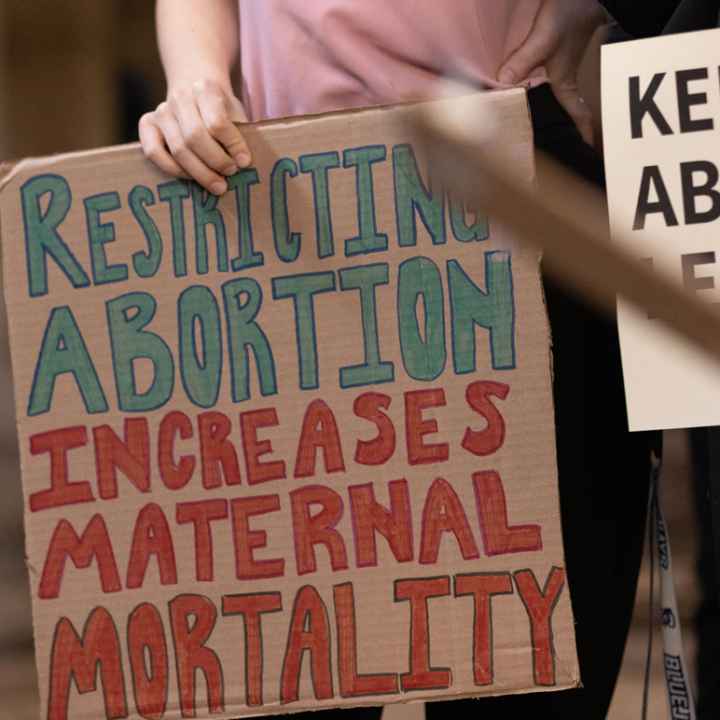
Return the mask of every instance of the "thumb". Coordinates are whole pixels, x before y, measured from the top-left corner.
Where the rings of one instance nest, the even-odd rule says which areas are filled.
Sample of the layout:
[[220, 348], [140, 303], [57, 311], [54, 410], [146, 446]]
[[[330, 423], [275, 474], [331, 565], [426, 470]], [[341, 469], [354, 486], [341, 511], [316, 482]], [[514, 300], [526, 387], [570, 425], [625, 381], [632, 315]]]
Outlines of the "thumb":
[[554, 48], [551, 34], [546, 27], [546, 23], [536, 23], [525, 40], [510, 56], [502, 65], [498, 73], [498, 80], [502, 83], [512, 85], [516, 84], [527, 78], [532, 71], [539, 66], [543, 65], [551, 54]]

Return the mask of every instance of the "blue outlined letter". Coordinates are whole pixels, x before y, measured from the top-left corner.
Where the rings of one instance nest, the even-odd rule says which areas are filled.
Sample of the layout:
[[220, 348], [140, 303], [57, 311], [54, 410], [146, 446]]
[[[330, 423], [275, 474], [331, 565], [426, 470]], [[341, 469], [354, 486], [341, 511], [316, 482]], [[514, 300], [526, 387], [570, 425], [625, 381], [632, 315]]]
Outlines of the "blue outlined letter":
[[335, 275], [331, 272], [322, 272], [276, 278], [272, 281], [274, 299], [292, 298], [295, 312], [295, 322], [300, 382], [300, 389], [316, 389], [319, 385], [319, 378], [314, 299], [315, 294], [322, 293], [335, 290]]
[[338, 151], [304, 155], [299, 158], [301, 173], [312, 173], [314, 206], [315, 210], [317, 247], [318, 257], [323, 258], [331, 256], [335, 253], [328, 178], [328, 170], [340, 168], [340, 160]]
[[375, 201], [372, 168], [372, 164], [386, 160], [387, 150], [383, 144], [344, 150], [343, 167], [356, 167], [356, 186], [359, 235], [345, 241], [345, 256], [350, 256], [388, 250], [388, 238], [386, 234], [378, 232], [375, 208]]
[[378, 332], [376, 292], [375, 288], [379, 285], [387, 285], [389, 280], [388, 264], [384, 263], [343, 269], [339, 270], [340, 286], [341, 290], [358, 290], [360, 294], [364, 347], [364, 364], [340, 368], [340, 387], [346, 388], [390, 382], [394, 381], [394, 364], [388, 361], [381, 361]]
[[[132, 292], [106, 302], [106, 309], [112, 349], [113, 363], [119, 409], [125, 412], [141, 412], [155, 410], [167, 403], [172, 395], [174, 384], [174, 363], [171, 351], [163, 339], [159, 335], [144, 329], [155, 317], [157, 302], [150, 294], [143, 292]], [[152, 366], [152, 383], [144, 393], [140, 391], [137, 384], [135, 362], [141, 359], [148, 359]]]
[[225, 283], [222, 287], [224, 300], [229, 349], [231, 361], [232, 396], [233, 402], [237, 403], [250, 399], [250, 373], [249, 352], [252, 350], [258, 372], [260, 391], [263, 396], [277, 394], [277, 386], [275, 365], [271, 347], [267, 337], [257, 322], [256, 318], [262, 305], [262, 288], [253, 278], [238, 278]]
[[452, 334], [454, 369], [457, 374], [471, 373], [477, 369], [475, 328], [476, 324], [489, 331], [492, 366], [494, 370], [510, 370], [516, 368], [514, 339], [515, 321], [514, 296], [510, 253], [503, 251], [485, 252], [485, 291], [481, 290], [468, 276], [456, 260], [448, 260], [447, 267], [452, 323]]
[[[23, 213], [29, 295], [34, 298], [48, 293], [48, 282], [47, 255], [51, 256], [75, 288], [86, 287], [90, 285], [89, 277], [59, 234], [58, 229], [67, 215], [72, 204], [72, 196], [70, 187], [65, 178], [58, 175], [47, 174], [30, 178], [20, 189]], [[46, 211], [42, 211], [41, 198], [49, 194]]]
[[398, 241], [400, 246], [413, 246], [417, 244], [416, 210], [418, 211], [435, 245], [446, 243], [445, 212], [444, 192], [435, 193], [427, 189], [420, 175], [413, 150], [410, 145], [404, 144], [393, 147], [393, 165]]
[[[446, 347], [443, 291], [441, 275], [435, 263], [427, 257], [416, 257], [402, 263], [399, 268], [397, 299], [400, 342], [403, 362], [406, 371], [412, 379], [427, 381], [434, 380], [443, 372], [446, 362]], [[424, 322], [424, 331], [421, 332], [417, 306], [422, 299]]]
[[71, 309], [67, 305], [53, 309], [45, 331], [34, 375], [27, 413], [29, 417], [49, 412], [57, 377], [66, 373], [72, 374], [79, 389], [88, 413], [92, 414], [107, 412], [108, 405], [94, 365]]

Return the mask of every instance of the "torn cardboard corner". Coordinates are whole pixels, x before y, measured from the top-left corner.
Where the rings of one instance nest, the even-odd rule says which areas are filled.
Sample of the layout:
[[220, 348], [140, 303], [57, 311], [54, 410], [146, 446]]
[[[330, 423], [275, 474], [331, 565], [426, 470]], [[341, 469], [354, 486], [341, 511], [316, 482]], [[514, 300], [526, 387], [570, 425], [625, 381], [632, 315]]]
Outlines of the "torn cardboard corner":
[[15, 165], [15, 163], [11, 161], [0, 161], [0, 189], [2, 186], [3, 182], [13, 169]]
[[[18, 165], [0, 193], [4, 262], [26, 513], [27, 556], [38, 572], [31, 577], [38, 669], [44, 717], [55, 720], [107, 717], [233, 717], [321, 708], [555, 690], [577, 686], [579, 680], [559, 521], [547, 322], [535, 254], [516, 247], [505, 229], [466, 209], [434, 184], [422, 151], [409, 134], [408, 105], [246, 127], [255, 165], [230, 178], [230, 192], [219, 201], [192, 184], [163, 176], [133, 147], [32, 161]], [[515, 91], [454, 100], [498, 112], [519, 173], [532, 177], [531, 134], [523, 92]]]

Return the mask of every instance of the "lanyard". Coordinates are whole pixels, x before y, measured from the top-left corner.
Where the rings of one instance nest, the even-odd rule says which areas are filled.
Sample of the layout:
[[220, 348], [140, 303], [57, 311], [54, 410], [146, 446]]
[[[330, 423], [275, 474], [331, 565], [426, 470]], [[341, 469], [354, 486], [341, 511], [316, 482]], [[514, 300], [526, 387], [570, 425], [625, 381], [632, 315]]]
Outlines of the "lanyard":
[[650, 666], [652, 655], [652, 642], [653, 620], [655, 616], [655, 562], [658, 566], [660, 579], [660, 613], [662, 621], [663, 660], [669, 715], [672, 720], [697, 720], [696, 708], [689, 679], [683, 649], [682, 630], [678, 609], [672, 571], [672, 559], [669, 534], [659, 499], [659, 490], [661, 470], [661, 461], [653, 456], [651, 475], [648, 526], [648, 538], [650, 545], [651, 570], [650, 587], [651, 598], [650, 609], [650, 623], [643, 709], [643, 719], [647, 718], [647, 702], [650, 679]]

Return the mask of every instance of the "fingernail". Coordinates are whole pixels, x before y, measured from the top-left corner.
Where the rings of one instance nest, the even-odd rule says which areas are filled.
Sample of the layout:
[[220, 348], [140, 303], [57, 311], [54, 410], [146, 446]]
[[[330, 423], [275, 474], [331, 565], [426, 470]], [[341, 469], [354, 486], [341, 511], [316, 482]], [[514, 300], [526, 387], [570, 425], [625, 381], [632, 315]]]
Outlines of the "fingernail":
[[217, 181], [210, 185], [210, 192], [215, 195], [220, 196], [224, 194], [227, 190], [227, 185], [225, 182]]
[[227, 176], [231, 176], [233, 175], [239, 171], [239, 167], [236, 165], [233, 165], [229, 166], [223, 170], [223, 174]]
[[234, 158], [239, 167], [242, 168], [247, 167], [251, 161], [251, 156], [247, 153], [242, 152], [237, 154]]
[[500, 71], [498, 79], [501, 83], [508, 84], [516, 84], [517, 80], [516, 76], [513, 70], [509, 68], [505, 68]]

